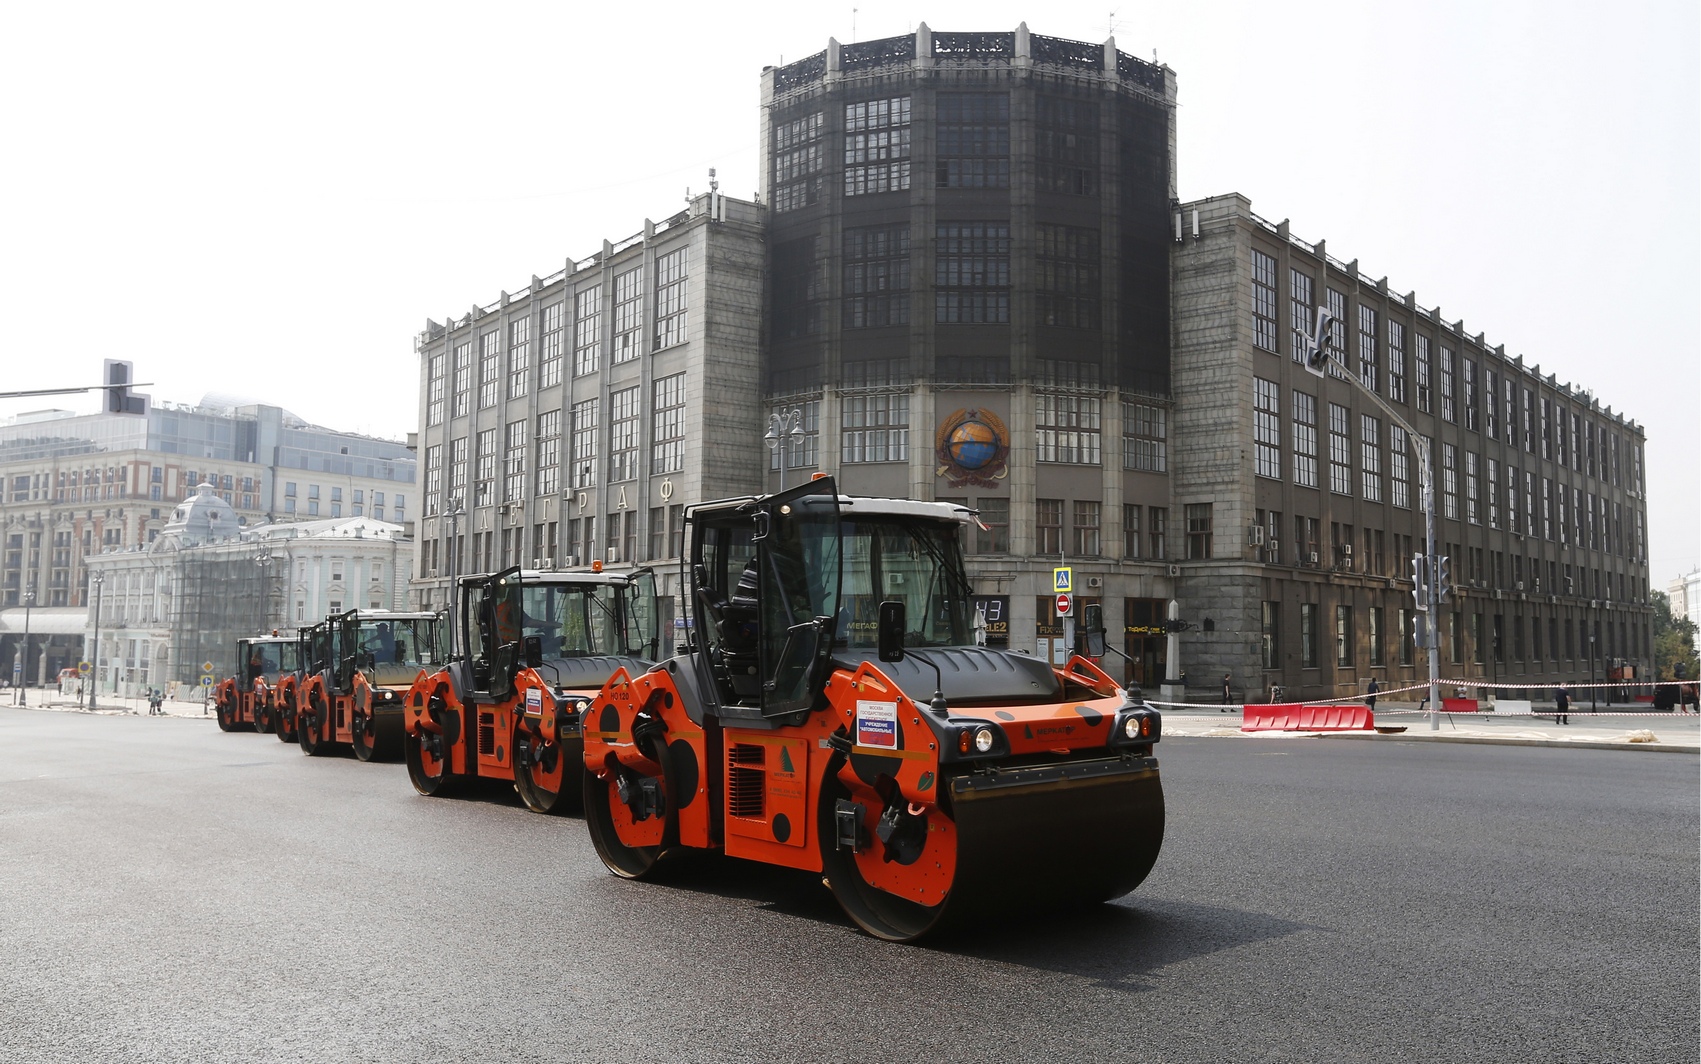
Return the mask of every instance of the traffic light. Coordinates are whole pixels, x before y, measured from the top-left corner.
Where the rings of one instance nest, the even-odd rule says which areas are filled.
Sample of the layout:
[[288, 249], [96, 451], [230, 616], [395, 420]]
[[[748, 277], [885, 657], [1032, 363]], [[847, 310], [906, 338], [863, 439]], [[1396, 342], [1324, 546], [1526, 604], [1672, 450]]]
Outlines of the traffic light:
[[1423, 613], [1428, 610], [1430, 601], [1425, 560], [1424, 556], [1420, 554], [1414, 554], [1411, 563], [1414, 585], [1413, 592], [1416, 610]]
[[104, 363], [104, 387], [105, 393], [104, 410], [108, 413], [121, 413], [140, 414], [147, 412], [147, 396], [131, 395], [129, 386], [133, 383], [133, 365], [130, 361], [107, 359]]
[[1445, 600], [1451, 587], [1450, 576], [1450, 564], [1448, 556], [1436, 556], [1436, 578], [1434, 582], [1434, 601], [1438, 605]]
[[1327, 363], [1330, 361], [1330, 348], [1332, 344], [1332, 328], [1338, 319], [1327, 307], [1318, 306], [1316, 313], [1315, 329], [1309, 338], [1304, 367], [1310, 372], [1320, 377], [1324, 376]]

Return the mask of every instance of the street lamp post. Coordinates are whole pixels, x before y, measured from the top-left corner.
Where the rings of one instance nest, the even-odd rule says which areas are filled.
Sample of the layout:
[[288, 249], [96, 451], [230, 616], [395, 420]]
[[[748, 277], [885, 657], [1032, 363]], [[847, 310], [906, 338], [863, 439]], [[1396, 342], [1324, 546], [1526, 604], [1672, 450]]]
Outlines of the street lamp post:
[[805, 435], [802, 425], [803, 415], [800, 408], [794, 408], [788, 411], [771, 413], [768, 429], [763, 438], [771, 453], [778, 455], [779, 469], [779, 491], [784, 492], [787, 455], [784, 448], [796, 445]]
[[30, 627], [30, 612], [35, 599], [35, 592], [33, 588], [24, 590], [22, 598], [25, 612], [25, 621], [20, 659], [21, 667], [19, 674], [20, 681], [18, 690], [17, 705], [22, 706], [27, 704], [26, 691], [30, 666], [29, 653]]
[[448, 626], [448, 651], [450, 658], [454, 656], [457, 626], [454, 619], [455, 602], [455, 583], [459, 548], [458, 543], [458, 522], [465, 512], [460, 497], [453, 497], [448, 502], [448, 508], [443, 515], [449, 519], [450, 527], [446, 555], [447, 590], [446, 601], [451, 614]]
[[88, 707], [91, 712], [96, 708], [96, 692], [100, 671], [100, 628], [101, 594], [104, 578], [104, 571], [97, 570], [92, 575], [91, 579], [95, 592], [93, 649], [90, 658], [90, 671], [88, 681]]

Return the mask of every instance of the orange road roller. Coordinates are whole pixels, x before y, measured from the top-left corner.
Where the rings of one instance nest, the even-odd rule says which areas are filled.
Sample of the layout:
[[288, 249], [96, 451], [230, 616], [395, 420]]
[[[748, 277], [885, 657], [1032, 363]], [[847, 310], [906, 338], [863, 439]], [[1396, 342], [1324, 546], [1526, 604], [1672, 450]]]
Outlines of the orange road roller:
[[1028, 655], [988, 648], [962, 563], [962, 531], [974, 512], [946, 503], [840, 497], [830, 477], [776, 495], [703, 504], [688, 510], [691, 644], [647, 673], [623, 668], [602, 688], [584, 719], [584, 813], [597, 853], [617, 877], [646, 878], [675, 850], [705, 850], [820, 873], [853, 922], [883, 940], [911, 941], [976, 914], [1109, 901], [1135, 890], [1155, 864], [1163, 838], [1164, 802], [1154, 747], [1161, 735], [1161, 715], [1090, 660], [1103, 651], [1102, 613], [1091, 611], [1079, 652], [1060, 668]]
[[296, 670], [298, 663], [298, 643], [295, 637], [279, 637], [275, 631], [270, 635], [237, 640], [237, 673], [220, 681], [213, 693], [219, 727], [226, 732], [248, 727], [263, 733], [273, 732], [277, 724], [272, 704], [272, 691], [281, 677]]
[[445, 667], [418, 678], [405, 698], [403, 748], [411, 782], [423, 796], [442, 795], [460, 779], [510, 780], [528, 808], [541, 814], [577, 811], [581, 793], [583, 709], [616, 670], [643, 672], [658, 652], [658, 618], [653, 574], [647, 569], [614, 573], [595, 563], [590, 569], [567, 571], [509, 570], [459, 580], [458, 652]]
[[403, 708], [405, 697], [418, 678], [438, 668], [447, 655], [447, 614], [354, 609], [330, 618], [310, 630], [312, 668], [297, 694], [296, 738], [303, 751], [314, 756], [347, 746], [360, 761], [392, 760], [402, 754]]

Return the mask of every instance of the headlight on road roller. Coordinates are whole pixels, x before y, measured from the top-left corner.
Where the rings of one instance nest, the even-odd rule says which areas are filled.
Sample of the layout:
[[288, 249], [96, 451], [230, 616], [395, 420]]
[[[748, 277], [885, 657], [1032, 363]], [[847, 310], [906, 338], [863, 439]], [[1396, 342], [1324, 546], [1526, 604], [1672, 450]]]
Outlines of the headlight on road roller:
[[959, 726], [956, 736], [955, 749], [959, 758], [972, 758], [998, 756], [1008, 753], [1009, 745], [1000, 728], [987, 722], [969, 722]]
[[1140, 737], [1141, 729], [1141, 718], [1134, 716], [1125, 717], [1123, 728], [1125, 737], [1131, 740], [1136, 740]]

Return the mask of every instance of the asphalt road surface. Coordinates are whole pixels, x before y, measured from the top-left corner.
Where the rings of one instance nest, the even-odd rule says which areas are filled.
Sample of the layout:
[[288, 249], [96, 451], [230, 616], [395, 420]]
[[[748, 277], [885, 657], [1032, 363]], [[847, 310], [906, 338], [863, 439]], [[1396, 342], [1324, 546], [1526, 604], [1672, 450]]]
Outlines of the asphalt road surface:
[[815, 877], [714, 858], [683, 863], [667, 883], [624, 883], [603, 872], [579, 819], [535, 816], [499, 787], [456, 800], [416, 796], [401, 765], [307, 756], [269, 736], [220, 733], [210, 721], [97, 716], [0, 708], [0, 1061], [874, 1060], [1379, 1061], [1681, 1061], [1698, 1059], [1698, 761], [1694, 755], [1322, 740], [1167, 739], [1159, 747], [1169, 811], [1166, 844], [1152, 877], [1128, 899], [1071, 916], [1032, 911], [1014, 896], [1005, 915], [955, 940], [920, 946], [887, 945], [855, 930]]

